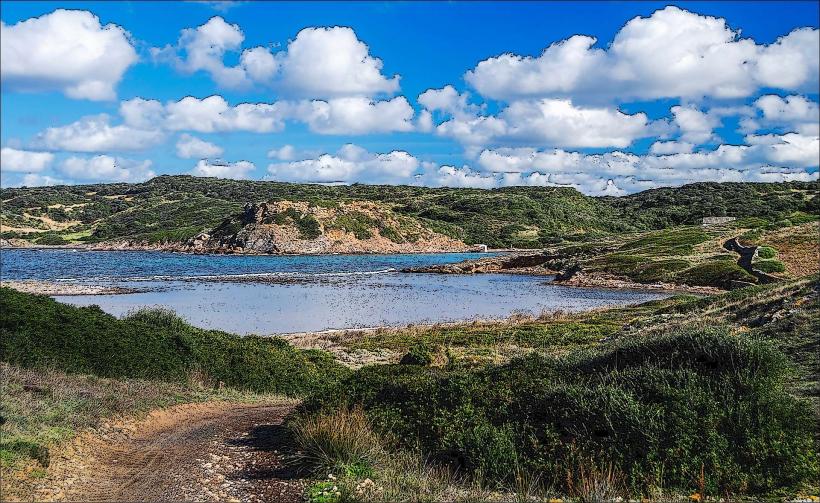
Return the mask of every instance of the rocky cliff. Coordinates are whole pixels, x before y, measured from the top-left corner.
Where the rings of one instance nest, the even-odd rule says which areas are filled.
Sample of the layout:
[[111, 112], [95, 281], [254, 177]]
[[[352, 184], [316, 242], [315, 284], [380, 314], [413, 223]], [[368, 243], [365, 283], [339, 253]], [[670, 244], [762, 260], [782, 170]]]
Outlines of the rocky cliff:
[[358, 201], [322, 206], [305, 202], [277, 201], [264, 203], [248, 203], [241, 214], [232, 216], [210, 231], [201, 233], [181, 245], [182, 251], [213, 253], [309, 254], [344, 253], [407, 253], [453, 251], [469, 251], [469, 247], [462, 242], [431, 230], [416, 219], [397, 214], [384, 204]]

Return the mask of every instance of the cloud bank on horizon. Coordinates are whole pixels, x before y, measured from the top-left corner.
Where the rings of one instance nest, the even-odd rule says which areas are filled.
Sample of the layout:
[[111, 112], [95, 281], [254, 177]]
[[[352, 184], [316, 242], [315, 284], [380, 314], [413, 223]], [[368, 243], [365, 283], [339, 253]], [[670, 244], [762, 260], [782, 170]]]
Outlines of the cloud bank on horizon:
[[[610, 40], [599, 40], [579, 24], [576, 35], [552, 40], [532, 32], [542, 52], [483, 54], [475, 65], [463, 68], [460, 79], [441, 82], [432, 67], [447, 63], [448, 51], [441, 51], [442, 61], [408, 65], [409, 72], [385, 71], [401, 66], [378, 57], [383, 40], [364, 41], [353, 26], [317, 25], [294, 30], [286, 44], [246, 35], [248, 28], [259, 33], [259, 26], [230, 21], [232, 9], [212, 16], [188, 7], [192, 19], [209, 18], [176, 31], [152, 32], [152, 41], [139, 39], [124, 20], [104, 22], [94, 11], [44, 8], [43, 14], [0, 23], [0, 69], [3, 105], [0, 183], [3, 187], [144, 180], [164, 173], [316, 183], [375, 183], [490, 188], [515, 185], [570, 186], [590, 195], [620, 195], [656, 187], [703, 181], [817, 181], [820, 155], [820, 114], [818, 106], [820, 43], [818, 28], [798, 18], [791, 29], [763, 43], [744, 36], [725, 19], [671, 5], [629, 18]], [[252, 3], [240, 7], [271, 15], [278, 5]], [[407, 80], [423, 91], [411, 95], [403, 89]], [[403, 8], [436, 9], [442, 6], [411, 5]]]

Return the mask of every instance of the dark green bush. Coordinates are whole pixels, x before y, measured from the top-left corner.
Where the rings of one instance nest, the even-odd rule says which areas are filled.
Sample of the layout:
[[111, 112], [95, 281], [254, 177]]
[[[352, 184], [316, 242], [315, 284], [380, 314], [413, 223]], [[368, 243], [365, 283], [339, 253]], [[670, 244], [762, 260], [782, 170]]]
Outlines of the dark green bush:
[[764, 259], [770, 259], [774, 258], [777, 254], [777, 250], [770, 246], [761, 246], [757, 248], [757, 257]]
[[322, 353], [297, 350], [282, 339], [274, 337], [239, 336], [222, 332], [194, 328], [171, 312], [163, 310], [140, 310], [120, 320], [105, 313], [96, 306], [80, 308], [59, 303], [47, 297], [25, 294], [3, 287], [0, 291], [0, 360], [27, 367], [49, 366], [69, 372], [88, 373], [106, 377], [132, 377], [184, 382], [192, 371], [206, 375], [213, 383], [222, 382], [236, 388], [296, 395], [306, 393], [346, 374], [347, 370]]
[[785, 266], [782, 262], [778, 260], [771, 259], [769, 260], [760, 260], [753, 263], [752, 266], [755, 269], [768, 273], [780, 273], [785, 272]]
[[732, 281], [740, 281], [752, 283], [756, 283], [757, 279], [734, 262], [726, 261], [709, 261], [679, 272], [676, 276], [676, 281], [686, 284], [696, 286], [712, 286], [722, 288], [729, 288]]
[[724, 327], [689, 326], [662, 335], [621, 342], [609, 350], [577, 354], [562, 360], [533, 355], [499, 366], [476, 371], [403, 365], [365, 367], [336, 387], [308, 398], [301, 414], [362, 404], [377, 430], [407, 447], [419, 447], [425, 455], [489, 482], [511, 483], [516, 468], [541, 475], [543, 483], [567, 491], [567, 471], [583, 460], [596, 466], [614, 465], [634, 494], [645, 494], [655, 486], [679, 492], [693, 490], [703, 467], [707, 492], [714, 494], [743, 492], [760, 493], [797, 487], [818, 477], [817, 446], [813, 437], [817, 424], [809, 404], [786, 393], [783, 382], [789, 370], [785, 357], [766, 342], [737, 337]]
[[433, 351], [427, 343], [420, 341], [410, 346], [410, 347], [407, 353], [402, 358], [400, 362], [401, 364], [410, 365], [421, 365], [423, 366], [431, 364], [433, 360]]
[[35, 244], [46, 245], [64, 245], [69, 243], [59, 235], [51, 232], [43, 234], [35, 240]]

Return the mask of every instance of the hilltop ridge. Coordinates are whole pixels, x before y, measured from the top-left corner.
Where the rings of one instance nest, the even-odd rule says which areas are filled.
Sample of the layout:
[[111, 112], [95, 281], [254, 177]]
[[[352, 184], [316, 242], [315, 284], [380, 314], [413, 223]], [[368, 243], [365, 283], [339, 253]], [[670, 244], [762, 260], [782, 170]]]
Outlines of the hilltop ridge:
[[[568, 187], [509, 187], [497, 189], [445, 188], [353, 184], [342, 186], [204, 178], [181, 175], [163, 175], [144, 182], [1, 189], [0, 196], [2, 203], [0, 239], [23, 239], [33, 244], [116, 243], [182, 247], [204, 232], [212, 242], [216, 232], [220, 239], [210, 247], [216, 249], [225, 244], [225, 222], [239, 223], [246, 204], [285, 204], [306, 216], [327, 215], [319, 227], [325, 237], [335, 219], [370, 207], [374, 214], [348, 223], [356, 230], [329, 239], [340, 242], [339, 246], [311, 243], [305, 246], [318, 252], [351, 251], [407, 251], [435, 249], [440, 244], [442, 251], [463, 245], [485, 244], [497, 248], [541, 248], [562, 242], [594, 239], [601, 236], [697, 224], [706, 216], [756, 217], [774, 223], [818, 213], [819, 182], [762, 183], [700, 183], [674, 188], [654, 189], [623, 197], [590, 197]], [[279, 234], [303, 238], [311, 219], [281, 218]], [[414, 229], [406, 236], [394, 233], [400, 229]], [[307, 239], [289, 239], [284, 241], [314, 241], [318, 236]]]

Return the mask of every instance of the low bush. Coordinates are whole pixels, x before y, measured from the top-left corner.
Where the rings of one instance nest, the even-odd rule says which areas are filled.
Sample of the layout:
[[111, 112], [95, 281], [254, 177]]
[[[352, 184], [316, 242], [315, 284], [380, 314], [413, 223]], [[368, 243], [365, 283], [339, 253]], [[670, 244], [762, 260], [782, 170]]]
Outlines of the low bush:
[[430, 365], [433, 361], [433, 352], [429, 345], [422, 341], [420, 341], [412, 345], [407, 353], [401, 359], [400, 363], [406, 365], [423, 365], [421, 366]]
[[777, 250], [770, 246], [761, 246], [757, 248], [757, 257], [764, 259], [770, 259], [774, 258], [777, 254]]
[[59, 303], [47, 297], [22, 293], [3, 287], [0, 291], [0, 360], [28, 367], [47, 366], [73, 373], [88, 373], [105, 377], [132, 377], [182, 382], [192, 372], [203, 374], [214, 384], [221, 382], [234, 388], [278, 393], [292, 396], [306, 393], [346, 374], [347, 370], [322, 351], [299, 351], [281, 339], [273, 337], [241, 336], [193, 327], [170, 311], [151, 309], [138, 311], [120, 320], [93, 306], [80, 308]]
[[726, 261], [709, 261], [692, 267], [676, 274], [675, 278], [678, 282], [689, 285], [698, 286], [712, 286], [722, 288], [730, 288], [732, 281], [740, 281], [752, 283], [756, 283], [757, 279], [734, 262]]
[[785, 272], [785, 266], [782, 261], [771, 259], [769, 260], [760, 260], [753, 263], [753, 268], [763, 272], [770, 273], [781, 273]]
[[43, 234], [35, 240], [35, 243], [41, 245], [64, 245], [68, 243], [67, 241], [63, 239], [60, 235], [53, 233], [48, 232]]
[[[726, 327], [688, 326], [648, 338], [629, 339], [603, 351], [583, 352], [561, 359], [533, 355], [499, 366], [476, 371], [403, 365], [366, 367], [334, 388], [308, 398], [300, 414], [324, 414], [349, 404], [362, 405], [377, 432], [398, 440], [400, 446], [417, 447], [431, 459], [498, 485], [513, 483], [518, 469], [541, 475], [545, 483], [566, 492], [577, 491], [583, 478], [580, 468], [603, 475], [609, 474], [631, 494], [647, 494], [656, 488], [683, 491], [693, 490], [703, 468], [708, 493], [760, 493], [797, 486], [820, 476], [814, 434], [817, 424], [809, 404], [786, 393], [783, 382], [789, 370], [786, 358], [765, 342], [735, 337]], [[586, 492], [609, 490], [595, 482]]]

